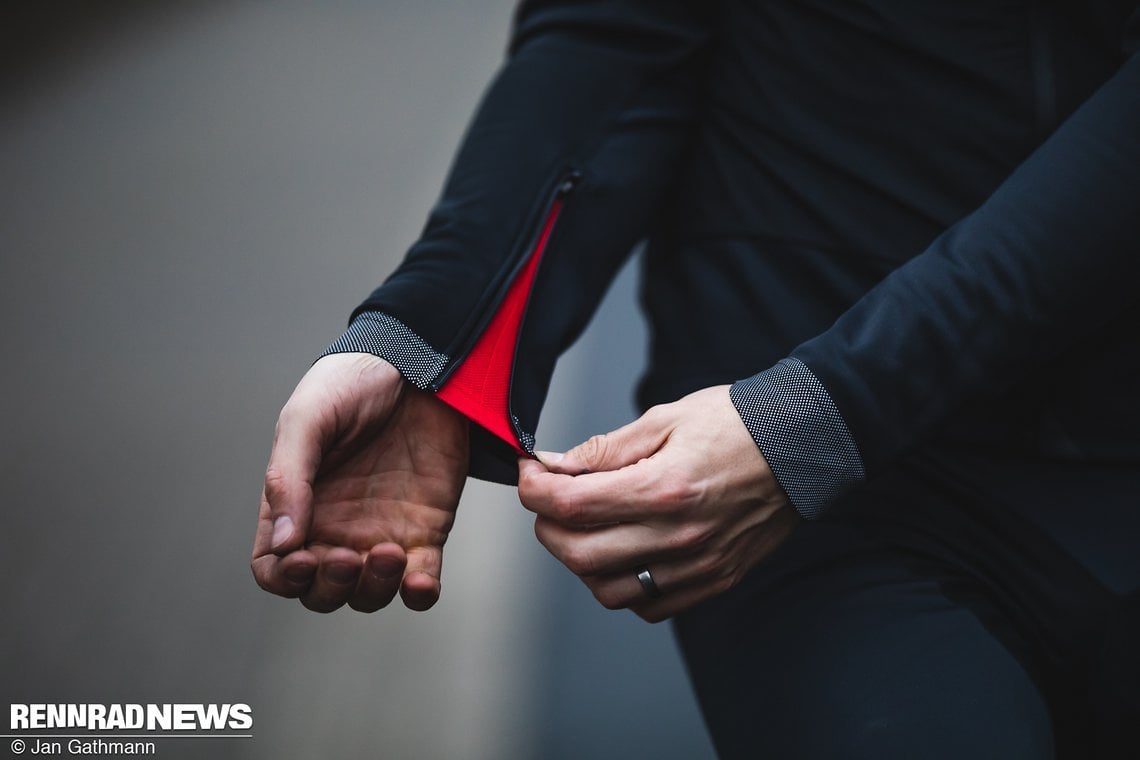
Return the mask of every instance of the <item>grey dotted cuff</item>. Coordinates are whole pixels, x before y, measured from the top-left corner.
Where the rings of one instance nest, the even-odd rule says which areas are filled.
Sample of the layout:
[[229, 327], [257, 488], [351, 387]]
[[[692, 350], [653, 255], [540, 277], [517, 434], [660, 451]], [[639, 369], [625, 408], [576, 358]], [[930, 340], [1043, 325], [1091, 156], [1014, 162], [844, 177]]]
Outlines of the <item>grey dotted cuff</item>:
[[420, 389], [427, 389], [448, 363], [449, 356], [436, 351], [418, 335], [397, 319], [380, 312], [363, 312], [356, 316], [341, 337], [330, 345], [318, 358], [332, 354], [353, 352], [370, 353], [388, 361], [408, 380]]
[[825, 388], [805, 364], [795, 358], [787, 358], [761, 373], [735, 383], [730, 390], [731, 399], [746, 426], [793, 505], [805, 519], [816, 519], [828, 504], [846, 488], [863, 480], [865, 473], [861, 456], [842, 416]]

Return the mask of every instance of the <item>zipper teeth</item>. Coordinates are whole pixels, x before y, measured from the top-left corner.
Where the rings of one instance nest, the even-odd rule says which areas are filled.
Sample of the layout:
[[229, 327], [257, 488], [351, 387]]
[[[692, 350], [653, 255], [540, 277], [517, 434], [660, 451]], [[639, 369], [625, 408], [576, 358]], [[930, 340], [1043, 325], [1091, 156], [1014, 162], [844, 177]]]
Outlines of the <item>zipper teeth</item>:
[[432, 383], [430, 387], [434, 391], [438, 391], [446, 382], [471, 351], [494, 315], [518, 273], [532, 254], [558, 201], [571, 192], [582, 176], [577, 170], [571, 170], [562, 175], [548, 196], [526, 245], [521, 248], [522, 254], [512, 267], [512, 271], [504, 280], [492, 306], [464, 339], [462, 350], [454, 353], [451, 357], [447, 367]]
[[[534, 436], [523, 428], [521, 422], [515, 413], [512, 401], [513, 397], [515, 374], [521, 341], [533, 294], [533, 286], [524, 301], [519, 327], [512, 349], [513, 359], [508, 377], [507, 404], [506, 409], [508, 420], [515, 434], [518, 449], [533, 456]], [[564, 209], [563, 199], [573, 186], [572, 181], [563, 182], [561, 191], [549, 206], [537, 239], [529, 256], [539, 256], [538, 244], [542, 244], [541, 258], [536, 262], [533, 285], [537, 286], [538, 278], [546, 255], [546, 251], [553, 239], [554, 233]]]

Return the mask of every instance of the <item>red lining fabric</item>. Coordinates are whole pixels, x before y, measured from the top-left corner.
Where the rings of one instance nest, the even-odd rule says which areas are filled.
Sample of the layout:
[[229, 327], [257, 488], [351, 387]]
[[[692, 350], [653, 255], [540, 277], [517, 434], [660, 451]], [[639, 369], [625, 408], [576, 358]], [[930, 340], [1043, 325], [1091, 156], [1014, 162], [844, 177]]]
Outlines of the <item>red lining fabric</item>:
[[556, 199], [551, 206], [538, 239], [522, 269], [510, 286], [502, 302], [485, 330], [466, 357], [438, 392], [438, 397], [461, 413], [513, 447], [519, 454], [526, 455], [510, 419], [509, 404], [510, 381], [523, 317], [539, 264], [562, 206], [562, 199]]

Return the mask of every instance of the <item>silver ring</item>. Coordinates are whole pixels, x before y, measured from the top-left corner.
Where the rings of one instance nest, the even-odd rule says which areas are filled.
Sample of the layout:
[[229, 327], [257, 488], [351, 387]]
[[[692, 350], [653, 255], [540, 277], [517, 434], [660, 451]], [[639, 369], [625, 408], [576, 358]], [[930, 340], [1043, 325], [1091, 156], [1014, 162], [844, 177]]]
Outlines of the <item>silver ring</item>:
[[648, 568], [643, 567], [637, 574], [637, 578], [647, 596], [651, 598], [658, 598], [663, 594], [655, 582]]

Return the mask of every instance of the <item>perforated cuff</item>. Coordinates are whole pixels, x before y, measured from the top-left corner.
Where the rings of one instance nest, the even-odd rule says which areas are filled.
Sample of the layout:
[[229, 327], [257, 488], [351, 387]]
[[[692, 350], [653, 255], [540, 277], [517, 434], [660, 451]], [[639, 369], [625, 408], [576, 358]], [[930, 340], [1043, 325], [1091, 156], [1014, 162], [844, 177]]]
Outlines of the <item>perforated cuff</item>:
[[793, 505], [804, 518], [813, 519], [819, 516], [827, 505], [845, 489], [865, 478], [863, 463], [857, 447], [842, 416], [825, 388], [805, 364], [794, 358], [787, 358], [761, 373], [735, 383], [730, 390], [731, 399], [746, 426]]
[[382, 312], [363, 312], [356, 316], [342, 336], [323, 351], [319, 358], [331, 354], [353, 352], [370, 353], [388, 361], [410, 382], [420, 389], [428, 389], [450, 360], [447, 355], [436, 351], [418, 335], [400, 321]]

